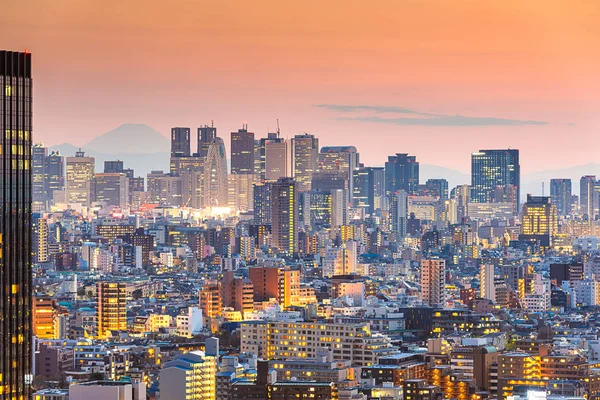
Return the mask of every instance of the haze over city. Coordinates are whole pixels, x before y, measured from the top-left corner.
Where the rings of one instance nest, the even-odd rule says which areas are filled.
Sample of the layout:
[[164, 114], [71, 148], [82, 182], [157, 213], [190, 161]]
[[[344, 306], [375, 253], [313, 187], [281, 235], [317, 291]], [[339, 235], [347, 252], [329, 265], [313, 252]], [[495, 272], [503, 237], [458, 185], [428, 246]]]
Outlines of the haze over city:
[[221, 2], [171, 1], [167, 9], [162, 1], [93, 3], [70, 0], [32, 1], [3, 3], [4, 22], [0, 27], [0, 36], [3, 46], [35, 52], [37, 65], [35, 122], [36, 138], [51, 146], [65, 142], [80, 145], [124, 123], [145, 123], [167, 136], [171, 126], [198, 126], [214, 120], [221, 133], [236, 131], [245, 121], [257, 135], [274, 129], [279, 118], [283, 134], [289, 137], [305, 131], [320, 136], [322, 145], [354, 144], [366, 164], [383, 165], [382, 148], [417, 154], [422, 162], [469, 172], [469, 154], [479, 148], [520, 148], [524, 172], [555, 169], [559, 159], [562, 167], [596, 162], [599, 117], [600, 19], [597, 3], [584, 1], [509, 1], [499, 2], [381, 1], [366, 5], [361, 1], [327, 2]]

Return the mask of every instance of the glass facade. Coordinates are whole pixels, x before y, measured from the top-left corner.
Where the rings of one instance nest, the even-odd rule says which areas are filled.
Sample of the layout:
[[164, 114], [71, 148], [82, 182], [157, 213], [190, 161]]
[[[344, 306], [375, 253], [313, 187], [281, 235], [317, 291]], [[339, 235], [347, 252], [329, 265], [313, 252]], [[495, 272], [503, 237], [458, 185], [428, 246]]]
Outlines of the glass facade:
[[23, 399], [30, 398], [31, 364], [31, 226], [31, 167], [32, 97], [31, 54], [5, 51], [0, 51], [0, 123], [1, 140], [0, 151], [0, 328], [0, 399]]
[[518, 150], [505, 149], [507, 150], [482, 150], [472, 154], [472, 170], [471, 201], [477, 203], [488, 203], [493, 202], [493, 195], [497, 187], [505, 187], [509, 185], [516, 187], [517, 193], [515, 201], [520, 202], [520, 175], [519, 152]]

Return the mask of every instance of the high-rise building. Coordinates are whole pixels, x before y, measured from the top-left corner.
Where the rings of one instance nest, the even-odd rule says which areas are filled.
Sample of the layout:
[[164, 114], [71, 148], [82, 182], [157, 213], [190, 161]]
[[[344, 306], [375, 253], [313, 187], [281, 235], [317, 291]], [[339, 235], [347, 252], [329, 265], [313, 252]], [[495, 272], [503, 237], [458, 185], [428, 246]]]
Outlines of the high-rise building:
[[496, 293], [494, 281], [495, 276], [494, 273], [494, 264], [484, 264], [480, 266], [480, 272], [479, 276], [480, 284], [480, 297], [486, 299], [494, 301], [496, 300]]
[[271, 201], [272, 197], [271, 194], [273, 182], [266, 181], [264, 182], [256, 183], [253, 187], [253, 197], [254, 219], [254, 225], [272, 225], [272, 205]]
[[272, 139], [265, 141], [264, 148], [265, 159], [264, 168], [264, 179], [269, 180], [276, 180], [280, 178], [289, 177], [288, 152], [288, 143], [282, 138], [275, 139]]
[[204, 125], [206, 126], [199, 127], [197, 131], [197, 154], [202, 154], [202, 147], [207, 144], [212, 143], [217, 136], [217, 132], [216, 127], [212, 126]]
[[293, 178], [281, 178], [272, 184], [271, 196], [272, 218], [273, 246], [282, 252], [292, 254], [296, 251], [297, 243], [298, 206], [297, 201], [296, 184]]
[[254, 132], [248, 132], [247, 127], [245, 127], [235, 132], [231, 132], [231, 174], [237, 175], [238, 174], [254, 174]]
[[46, 159], [48, 155], [48, 149], [41, 144], [35, 144], [32, 149], [32, 166], [31, 164], [32, 172], [32, 207], [34, 211], [40, 211], [44, 209], [47, 203], [46, 178]]
[[391, 227], [393, 232], [397, 232], [400, 237], [405, 237], [407, 234], [408, 212], [408, 193], [404, 190], [399, 190], [391, 196], [390, 205], [390, 211]]
[[438, 197], [440, 200], [444, 200], [448, 199], [448, 182], [446, 179], [439, 178], [435, 179], [428, 179], [425, 184], [426, 192], [428, 192], [423, 195]]
[[126, 207], [129, 199], [129, 185], [128, 180], [124, 173], [97, 173], [94, 177], [94, 196], [93, 198], [95, 202], [103, 203], [107, 206]]
[[80, 204], [84, 206], [90, 206], [92, 199], [92, 182], [94, 174], [95, 164], [95, 157], [86, 157], [84, 152], [80, 150], [76, 152], [76, 157], [67, 157], [66, 164], [66, 175], [67, 183], [66, 188], [67, 202]]
[[46, 195], [48, 200], [52, 201], [54, 197], [54, 192], [63, 190], [65, 185], [64, 161], [64, 157], [61, 156], [59, 152], [52, 151], [46, 159], [46, 165], [45, 169], [46, 175]]
[[501, 150], [480, 150], [472, 155], [471, 186], [471, 201], [477, 203], [486, 203], [493, 202], [492, 196], [495, 189], [499, 186], [504, 186], [513, 185], [517, 191], [517, 202], [520, 202], [520, 175], [519, 150], [509, 149]]
[[98, 337], [102, 339], [108, 337], [112, 331], [123, 331], [127, 330], [126, 287], [126, 282], [111, 282], [101, 281], [97, 283], [97, 319]]
[[443, 307], [445, 302], [445, 260], [434, 258], [432, 259], [425, 259], [421, 261], [421, 299], [423, 303], [433, 307]]
[[299, 300], [300, 280], [300, 271], [287, 268], [271, 266], [249, 268], [249, 278], [252, 283], [255, 302], [267, 302], [271, 299], [275, 299], [281, 306], [287, 307], [297, 305]]
[[416, 156], [410, 156], [405, 153], [398, 153], [394, 156], [389, 156], [388, 160], [385, 164], [385, 189], [386, 195], [390, 195], [399, 190], [405, 190], [409, 195], [413, 195], [417, 194], [419, 183], [419, 163], [416, 159]]
[[571, 179], [551, 179], [550, 186], [550, 192], [552, 203], [556, 206], [559, 216], [566, 216], [571, 214], [572, 190]]
[[596, 190], [597, 182], [595, 175], [589, 175], [587, 176], [582, 176], [580, 180], [580, 213], [585, 219], [593, 220], [598, 213], [600, 207], [600, 203], [598, 193]]
[[336, 173], [341, 172], [344, 180], [347, 182], [346, 187], [348, 190], [349, 200], [352, 200], [353, 192], [353, 172], [359, 165], [359, 154], [354, 146], [331, 146], [329, 147], [323, 147], [318, 155], [318, 161], [317, 170], [321, 173]]
[[0, 142], [1, 146], [0, 161], [3, 167], [0, 171], [0, 258], [0, 327], [0, 386], [2, 390], [0, 398], [11, 399], [30, 399], [31, 361], [32, 357], [31, 346], [32, 341], [31, 320], [31, 195], [32, 95], [32, 77], [31, 54], [6, 51], [0, 51], [0, 133]]
[[123, 161], [119, 160], [108, 160], [104, 162], [104, 173], [123, 173], [124, 171], [124, 165]]
[[190, 157], [190, 128], [184, 127], [175, 127], [171, 129], [171, 157]]
[[306, 134], [301, 134], [296, 136], [291, 140], [292, 154], [292, 168], [293, 176], [296, 180], [299, 193], [300, 192], [306, 192], [311, 190], [311, 185], [312, 177], [317, 168], [318, 148], [319, 140], [314, 135]]
[[558, 233], [558, 218], [556, 208], [552, 203], [550, 197], [542, 196], [537, 196], [527, 195], [527, 202], [523, 205], [522, 216], [521, 234], [519, 236], [519, 240], [535, 240], [539, 242], [541, 246], [547, 247], [551, 245], [552, 237]]
[[204, 174], [203, 203], [205, 207], [217, 206], [218, 207], [225, 207], [228, 203], [228, 191], [227, 164], [225, 148], [224, 142], [220, 137], [216, 137], [211, 143], [204, 145], [203, 152], [205, 152], [204, 165]]
[[385, 192], [385, 171], [383, 167], [359, 167], [353, 171], [353, 205], [356, 207], [363, 208], [367, 214], [371, 214], [377, 209], [381, 207], [381, 202]]
[[32, 236], [34, 256], [33, 263], [45, 263], [49, 261], [49, 227], [47, 218], [41, 217], [39, 213], [34, 213], [33, 216]]
[[245, 212], [253, 209], [253, 187], [255, 179], [254, 180], [255, 175], [251, 174], [228, 174], [228, 206], [240, 211]]

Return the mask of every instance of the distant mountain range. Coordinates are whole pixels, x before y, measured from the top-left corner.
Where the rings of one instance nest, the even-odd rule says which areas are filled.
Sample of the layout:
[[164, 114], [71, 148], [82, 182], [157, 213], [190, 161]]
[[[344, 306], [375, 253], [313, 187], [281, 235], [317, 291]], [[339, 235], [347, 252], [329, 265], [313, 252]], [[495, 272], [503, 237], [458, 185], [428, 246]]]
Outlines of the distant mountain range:
[[[158, 170], [169, 171], [170, 141], [153, 128], [143, 124], [124, 124], [94, 139], [80, 148], [87, 154], [96, 158], [96, 170], [100, 172], [103, 168], [104, 161], [117, 159], [123, 160], [126, 168], [133, 168], [137, 176], [146, 176], [151, 170]], [[551, 178], [572, 178], [572, 190], [573, 194], [579, 195], [579, 179], [584, 175], [596, 175], [600, 177], [600, 164], [591, 163], [583, 165], [573, 166], [552, 170], [547, 170], [523, 174], [521, 178], [522, 190], [522, 200], [525, 200], [527, 193], [542, 195], [542, 181], [545, 187], [544, 194], [549, 195], [550, 190], [549, 183]], [[420, 164], [420, 181], [424, 182], [431, 178], [444, 178], [448, 180], [450, 188], [463, 184], [470, 184], [470, 174], [440, 166]], [[65, 156], [73, 156], [79, 148], [68, 143], [50, 147]]]

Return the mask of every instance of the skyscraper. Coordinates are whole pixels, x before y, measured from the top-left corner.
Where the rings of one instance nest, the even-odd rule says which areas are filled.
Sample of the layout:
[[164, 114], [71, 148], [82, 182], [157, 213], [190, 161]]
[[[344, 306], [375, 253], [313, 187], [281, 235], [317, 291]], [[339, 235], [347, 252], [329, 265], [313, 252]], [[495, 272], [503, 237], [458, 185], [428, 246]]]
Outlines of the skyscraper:
[[385, 189], [384, 185], [385, 181], [385, 172], [383, 167], [359, 167], [353, 171], [353, 188], [354, 192], [353, 199], [353, 205], [356, 207], [364, 208], [367, 214], [372, 214], [375, 210], [381, 206], [381, 199], [385, 193]]
[[385, 187], [386, 195], [391, 195], [399, 190], [405, 190], [409, 195], [413, 195], [417, 193], [419, 185], [419, 163], [416, 159], [416, 156], [410, 156], [405, 153], [398, 153], [394, 156], [389, 156], [388, 160], [385, 164]]
[[510, 185], [516, 187], [517, 192], [516, 201], [520, 202], [520, 175], [519, 150], [505, 149], [501, 150], [480, 150], [472, 155], [471, 188], [471, 201], [478, 203], [486, 203], [493, 202], [493, 194], [495, 189], [499, 186], [504, 187]]
[[354, 146], [330, 146], [328, 147], [323, 147], [318, 156], [318, 164], [317, 169], [319, 173], [335, 173], [339, 172], [343, 173], [344, 179], [347, 183], [347, 185], [349, 200], [352, 200], [353, 192], [353, 172], [359, 165], [359, 154]]
[[408, 210], [408, 196], [405, 190], [399, 190], [391, 196], [390, 205], [390, 214], [392, 231], [397, 233], [401, 237], [405, 237], [407, 234]]
[[240, 129], [236, 132], [231, 132], [231, 174], [254, 174], [254, 132], [248, 132], [247, 127], [244, 128]]
[[295, 178], [299, 192], [311, 191], [311, 185], [312, 177], [317, 168], [317, 160], [319, 149], [318, 150], [319, 139], [309, 134], [301, 134], [294, 137], [291, 142], [292, 152], [292, 167], [293, 177]]
[[31, 171], [32, 157], [31, 152], [32, 136], [32, 77], [31, 54], [6, 51], [0, 51], [0, 138], [1, 145], [0, 160], [3, 167], [0, 172], [0, 329], [0, 386], [2, 390], [0, 398], [7, 399], [30, 399], [31, 361], [32, 357], [31, 348], [32, 339], [31, 324], [31, 224]]
[[64, 176], [64, 157], [58, 152], [52, 151], [45, 160], [46, 164], [45, 170], [46, 174], [46, 196], [49, 201], [53, 201], [54, 192], [57, 191], [63, 190], [65, 185]]
[[269, 180], [276, 180], [280, 178], [289, 177], [288, 144], [283, 138], [274, 139], [265, 141], [264, 146], [264, 153], [265, 157], [264, 168], [264, 179]]
[[272, 184], [271, 196], [273, 245], [281, 252], [292, 254], [296, 251], [297, 241], [297, 228], [298, 216], [296, 192], [296, 184], [293, 178], [281, 178]]
[[206, 154], [204, 160], [204, 179], [203, 200], [204, 206], [214, 206], [225, 207], [228, 203], [228, 190], [227, 167], [225, 148], [222, 138], [216, 136], [210, 144], [205, 145], [202, 151]]
[[272, 221], [272, 206], [271, 201], [272, 197], [271, 195], [273, 182], [266, 181], [264, 182], [254, 184], [253, 189], [253, 198], [254, 220], [254, 225], [271, 225]]
[[445, 260], [441, 259], [425, 259], [421, 261], [421, 299], [424, 304], [434, 307], [443, 307], [445, 300]]
[[171, 157], [190, 157], [190, 128], [184, 127], [175, 127], [171, 129]]
[[88, 206], [91, 204], [92, 196], [92, 182], [94, 174], [95, 164], [95, 157], [86, 157], [84, 152], [80, 150], [77, 152], [75, 157], [67, 157], [66, 163], [67, 163], [66, 173], [67, 177], [67, 185], [66, 189], [67, 201], [70, 203], [76, 203], [84, 206]]
[[448, 199], [448, 180], [441, 178], [436, 179], [428, 179], [425, 185], [427, 189], [427, 195], [429, 195], [440, 198], [440, 200], [444, 200]]
[[206, 126], [199, 127], [197, 131], [197, 153], [202, 155], [202, 146], [212, 143], [217, 136], [217, 132], [216, 127], [212, 126], [204, 125]]
[[599, 206], [599, 199], [598, 194], [596, 190], [597, 182], [595, 175], [589, 175], [587, 176], [582, 176], [580, 180], [580, 214], [585, 218], [592, 220], [598, 212]]
[[571, 214], [572, 190], [571, 179], [551, 179], [550, 186], [550, 193], [552, 201], [555, 205], [560, 216], [565, 216]]

